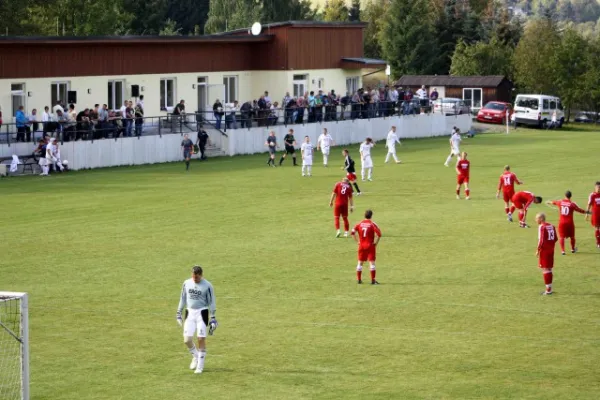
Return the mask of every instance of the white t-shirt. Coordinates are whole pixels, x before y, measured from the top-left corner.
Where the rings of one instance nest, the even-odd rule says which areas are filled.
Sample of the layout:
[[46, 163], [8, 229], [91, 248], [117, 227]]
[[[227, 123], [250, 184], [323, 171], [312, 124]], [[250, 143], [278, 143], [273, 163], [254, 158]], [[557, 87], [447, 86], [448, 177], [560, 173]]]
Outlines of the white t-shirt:
[[461, 138], [460, 134], [456, 133], [455, 133], [451, 136], [451, 140], [452, 146], [454, 149], [459, 149], [460, 143], [462, 139]]
[[365, 142], [360, 145], [360, 149], [359, 150], [362, 156], [366, 158], [366, 157], [370, 157], [370, 151], [374, 144]]
[[302, 152], [304, 157], [312, 157], [313, 153], [313, 147], [312, 143], [308, 143], [304, 142], [301, 146], [301, 150]]
[[62, 106], [58, 104], [54, 106], [52, 110], [53, 110], [53, 114], [57, 115], [57, 111], [61, 111], [64, 115], [64, 110]]
[[51, 121], [50, 113], [49, 115], [47, 112], [43, 112], [42, 117], [42, 122], [47, 122]]
[[416, 92], [417, 96], [421, 99], [427, 99], [428, 95], [426, 90], [421, 88]]
[[388, 134], [386, 143], [388, 148], [394, 148], [396, 143], [400, 143], [398, 137], [395, 132], [391, 131]]
[[46, 149], [46, 158], [50, 160], [51, 160], [54, 155], [54, 147], [55, 147], [51, 142], [47, 144]]
[[122, 117], [124, 118], [126, 117], [126, 113], [127, 107], [123, 105], [122, 107], [121, 105], [120, 112]]
[[331, 135], [329, 134], [321, 134], [318, 139], [318, 145], [320, 145], [320, 147], [326, 148], [330, 147], [333, 143], [333, 139]]

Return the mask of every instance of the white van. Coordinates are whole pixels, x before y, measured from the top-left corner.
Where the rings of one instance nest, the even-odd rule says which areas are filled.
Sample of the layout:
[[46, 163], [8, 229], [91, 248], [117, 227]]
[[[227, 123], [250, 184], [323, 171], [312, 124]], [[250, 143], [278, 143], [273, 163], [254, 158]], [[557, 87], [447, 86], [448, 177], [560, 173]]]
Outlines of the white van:
[[553, 96], [534, 94], [520, 94], [516, 97], [514, 109], [515, 118], [517, 125], [523, 125], [536, 126], [542, 128], [546, 128], [552, 120], [552, 116], [556, 111], [556, 119], [558, 127], [562, 127], [564, 120], [564, 113], [560, 98]]

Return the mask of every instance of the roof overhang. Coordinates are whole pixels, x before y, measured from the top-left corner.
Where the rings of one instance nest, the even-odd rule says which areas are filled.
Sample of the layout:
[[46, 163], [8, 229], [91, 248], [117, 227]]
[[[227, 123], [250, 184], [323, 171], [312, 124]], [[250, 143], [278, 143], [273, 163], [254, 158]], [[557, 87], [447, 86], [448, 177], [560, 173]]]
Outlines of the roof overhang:
[[205, 36], [122, 36], [92, 37], [0, 37], [0, 45], [49, 45], [72, 44], [80, 44], [85, 45], [92, 44], [115, 45], [155, 44], [193, 44], [216, 43], [254, 43], [269, 42], [273, 40], [274, 35], [242, 36], [207, 35]]
[[385, 69], [387, 66], [387, 62], [384, 60], [375, 59], [367, 58], [358, 58], [346, 57], [341, 59], [341, 68], [344, 69]]

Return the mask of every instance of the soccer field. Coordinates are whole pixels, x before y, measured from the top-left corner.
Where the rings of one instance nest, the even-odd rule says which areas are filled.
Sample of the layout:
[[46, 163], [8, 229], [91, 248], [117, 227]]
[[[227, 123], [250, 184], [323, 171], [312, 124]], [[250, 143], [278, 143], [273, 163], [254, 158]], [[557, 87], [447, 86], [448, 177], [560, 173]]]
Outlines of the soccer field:
[[[289, 158], [282, 168], [267, 168], [267, 155], [212, 159], [205, 163], [194, 162], [188, 174], [183, 163], [75, 172], [47, 178], [33, 177], [0, 179], [3, 236], [0, 246], [0, 290], [30, 292], [31, 384], [32, 400], [87, 399], [436, 399], [600, 399], [600, 260], [590, 224], [579, 214], [575, 214], [579, 252], [561, 257], [557, 244], [554, 296], [539, 296], [544, 287], [536, 262], [537, 229], [523, 229], [505, 219], [503, 201], [494, 199], [498, 179], [506, 163], [526, 183], [519, 187], [547, 199], [560, 199], [567, 188], [584, 209], [599, 172], [600, 133], [589, 130], [540, 131], [525, 129], [507, 135], [489, 134], [462, 141], [471, 161], [471, 201], [455, 200], [455, 170], [442, 166], [449, 151], [447, 138], [404, 141], [397, 151], [404, 164], [383, 164], [385, 149], [381, 142], [374, 150], [374, 182], [359, 183], [365, 195], [354, 199], [358, 210], [350, 217], [353, 226], [370, 207], [383, 233], [377, 260], [379, 286], [355, 283], [356, 246], [351, 239], [336, 239], [329, 199], [334, 183], [343, 177], [340, 149], [333, 150], [327, 170], [316, 161], [312, 178], [303, 178]], [[204, 374], [196, 375], [187, 368], [190, 361], [175, 314], [181, 287], [195, 262], [202, 265], [216, 292], [219, 328], [209, 340]], [[532, 206], [527, 221], [535, 228], [534, 213], [544, 211], [555, 224], [558, 212], [542, 204]], [[359, 168], [358, 144], [350, 148]]]

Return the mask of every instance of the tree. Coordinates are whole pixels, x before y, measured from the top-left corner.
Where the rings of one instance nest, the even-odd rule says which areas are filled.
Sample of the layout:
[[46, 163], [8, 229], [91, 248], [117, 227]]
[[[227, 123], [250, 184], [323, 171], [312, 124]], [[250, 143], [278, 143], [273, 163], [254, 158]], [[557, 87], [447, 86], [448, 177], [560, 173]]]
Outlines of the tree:
[[554, 67], [550, 61], [554, 58], [557, 44], [560, 40], [556, 25], [552, 19], [547, 18], [532, 20], [526, 27], [523, 35], [519, 43], [516, 48], [514, 58], [514, 72], [516, 81], [522, 89], [536, 93], [556, 94], [556, 87]]
[[261, 21], [267, 23], [296, 20], [312, 20], [317, 12], [311, 8], [310, 0], [269, 0], [263, 2]]
[[166, 0], [124, 0], [124, 7], [133, 14], [133, 18], [130, 24], [131, 33], [137, 35], [158, 35], [163, 28], [167, 19], [168, 5]]
[[328, 0], [325, 4], [323, 12], [323, 20], [329, 22], [345, 22], [349, 20], [349, 11], [346, 5], [344, 0]]
[[427, 0], [393, 0], [385, 17], [381, 36], [383, 56], [391, 66], [393, 76], [397, 77], [403, 74], [429, 74], [432, 70], [432, 60], [436, 50], [428, 13]]
[[600, 57], [600, 38], [597, 37], [596, 39], [588, 43], [588, 51], [585, 59], [586, 71], [581, 78], [581, 85], [586, 89], [585, 94], [582, 99], [582, 105], [588, 107], [591, 111], [600, 112], [600, 69], [597, 64]]
[[210, 0], [178, 0], [168, 2], [168, 6], [166, 15], [167, 19], [175, 21], [181, 34], [193, 34], [195, 30], [196, 25], [204, 26], [208, 18], [209, 6]]
[[255, 0], [216, 0], [210, 2], [210, 7], [207, 21], [205, 25], [205, 34], [224, 32], [224, 31], [250, 27], [254, 22], [259, 21], [262, 12], [262, 8], [256, 4]]
[[177, 24], [174, 20], [168, 19], [159, 33], [160, 36], [174, 36], [181, 35], [181, 28], [177, 28]]
[[433, 28], [433, 36], [436, 38], [438, 51], [434, 60], [432, 60], [434, 73], [444, 75], [448, 73], [450, 67], [452, 54], [453, 54], [457, 41], [463, 37], [463, 25], [461, 22], [463, 13], [457, 0], [447, 0], [442, 4], [438, 4], [439, 10], [434, 19]]
[[452, 75], [466, 76], [481, 75], [503, 75], [509, 77], [512, 75], [511, 67], [512, 69], [511, 60], [513, 51], [511, 47], [501, 42], [497, 37], [493, 37], [488, 43], [480, 42], [473, 44], [468, 44], [461, 39], [458, 43], [455, 51], [452, 57], [452, 61], [450, 71]]
[[367, 24], [367, 25], [364, 31], [364, 53], [366, 57], [379, 59], [382, 58], [381, 39], [380, 41], [381, 34], [384, 24], [384, 17], [387, 13], [390, 4], [390, 0], [369, 0], [365, 6], [361, 13], [361, 20]]
[[27, 11], [29, 6], [34, 6], [33, 2], [25, 0], [21, 1], [16, 1], [4, 0], [0, 2], [0, 35], [22, 35], [29, 34], [26, 24], [23, 24], [22, 21], [26, 21], [28, 12]]
[[352, 0], [350, 9], [349, 10], [349, 20], [355, 22], [360, 21], [361, 13], [361, 7], [360, 0]]

